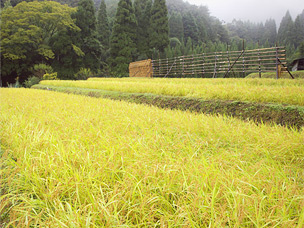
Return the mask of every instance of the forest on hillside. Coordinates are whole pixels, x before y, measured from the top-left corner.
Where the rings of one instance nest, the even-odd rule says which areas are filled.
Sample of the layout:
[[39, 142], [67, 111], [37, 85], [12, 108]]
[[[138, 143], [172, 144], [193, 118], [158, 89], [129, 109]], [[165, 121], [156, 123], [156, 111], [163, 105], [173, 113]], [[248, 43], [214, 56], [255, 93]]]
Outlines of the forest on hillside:
[[246, 50], [261, 47], [286, 46], [288, 61], [304, 56], [304, 10], [293, 20], [288, 10], [283, 18], [279, 26], [273, 19], [269, 19], [263, 23], [235, 20], [231, 23], [223, 24], [218, 18], [211, 16], [207, 6], [195, 6], [181, 0], [94, 0], [61, 0], [53, 1], [7, 0], [1, 2], [1, 83], [5, 86], [18, 80], [22, 83], [35, 77], [39, 79], [50, 79], [54, 78], [63, 79], [85, 79], [90, 76], [107, 77], [111, 76], [118, 77], [128, 76], [128, 66], [130, 62], [150, 58], [170, 58], [176, 56], [232, 50], [241, 50], [245, 44]]

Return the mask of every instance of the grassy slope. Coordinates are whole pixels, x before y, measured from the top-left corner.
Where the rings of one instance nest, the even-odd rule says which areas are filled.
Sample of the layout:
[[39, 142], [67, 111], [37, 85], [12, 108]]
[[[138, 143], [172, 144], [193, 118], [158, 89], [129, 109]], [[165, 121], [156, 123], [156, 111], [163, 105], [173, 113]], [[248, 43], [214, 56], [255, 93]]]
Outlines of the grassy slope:
[[303, 171], [304, 133], [277, 126], [256, 125], [252, 123], [230, 118], [200, 115], [187, 112], [163, 110], [157, 108], [115, 101], [38, 90], [18, 89], [0, 89], [0, 140], [6, 150], [0, 161], [2, 165], [0, 187], [6, 189], [7, 194], [1, 197], [1, 218], [8, 217], [12, 225], [52, 227], [152, 227], [156, 226], [171, 227], [261, 227], [266, 225], [270, 227], [302, 227], [304, 220], [304, 188]]
[[304, 107], [288, 106], [269, 104], [260, 104], [247, 102], [233, 101], [210, 100], [206, 100], [195, 98], [183, 97], [163, 96], [151, 94], [125, 93], [114, 91], [107, 91], [95, 89], [91, 89], [67, 87], [61, 87], [42, 85], [36, 85], [32, 88], [41, 89], [45, 89], [68, 93], [80, 94], [95, 97], [102, 97], [117, 100], [123, 100], [131, 102], [153, 105], [162, 108], [185, 110], [208, 114], [218, 114], [236, 117], [245, 120], [252, 120], [258, 123], [265, 122], [300, 128], [304, 126]]

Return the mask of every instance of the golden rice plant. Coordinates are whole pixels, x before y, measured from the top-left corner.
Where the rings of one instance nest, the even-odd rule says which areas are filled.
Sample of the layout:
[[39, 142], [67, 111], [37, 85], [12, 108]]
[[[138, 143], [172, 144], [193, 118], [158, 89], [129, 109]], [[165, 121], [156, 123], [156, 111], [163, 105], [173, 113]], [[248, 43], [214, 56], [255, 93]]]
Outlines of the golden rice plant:
[[280, 80], [270, 79], [165, 79], [163, 78], [149, 79], [127, 78], [123, 79], [103, 78], [99, 79], [93, 78], [86, 81], [45, 81], [39, 82], [44, 85], [67, 87], [74, 87], [126, 92], [131, 93], [150, 93], [162, 95], [179, 96], [183, 96], [201, 98], [206, 100], [210, 99], [233, 100], [266, 103], [274, 103], [294, 105], [304, 106], [304, 79], [292, 80], [284, 79]]
[[303, 173], [304, 137], [303, 130], [299, 131], [278, 126], [256, 125], [254, 123], [221, 116], [209, 116], [180, 111], [164, 110], [152, 107], [124, 102], [93, 98], [47, 91], [24, 89], [0, 89], [0, 107], [1, 177], [0, 220], [4, 227], [300, 227], [304, 226], [304, 184]]

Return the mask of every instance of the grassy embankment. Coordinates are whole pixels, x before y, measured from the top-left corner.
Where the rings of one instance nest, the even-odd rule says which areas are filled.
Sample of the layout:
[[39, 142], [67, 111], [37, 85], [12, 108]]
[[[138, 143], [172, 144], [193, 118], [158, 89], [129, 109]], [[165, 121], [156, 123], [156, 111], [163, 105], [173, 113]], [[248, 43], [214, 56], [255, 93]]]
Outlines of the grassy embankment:
[[187, 110], [209, 114], [215, 113], [237, 117], [245, 120], [250, 119], [259, 122], [271, 122], [287, 126], [294, 126], [298, 128], [304, 125], [304, 80], [300, 80], [242, 79], [136, 79], [132, 78], [122, 79], [96, 79], [92, 78], [87, 81], [42, 81], [40, 85], [33, 86], [34, 88], [47, 89], [71, 93], [82, 94], [97, 97], [102, 97], [120, 100], [125, 100], [133, 102], [153, 105], [164, 108]]
[[121, 226], [138, 227], [281, 227], [304, 227], [304, 183], [303, 174], [304, 132], [277, 126], [257, 125], [232, 118], [217, 116], [208, 116], [175, 110], [164, 110], [148, 106], [116, 101], [37, 90], [21, 89], [0, 89], [0, 138], [4, 152], [0, 160], [1, 168], [1, 218], [5, 226], [24, 227], [117, 227]]
[[[291, 74], [292, 74], [294, 78], [299, 79], [304, 79], [304, 71], [294, 71], [296, 72], [291, 72]], [[273, 79], [277, 77], [276, 74], [276, 72], [269, 72], [265, 73], [262, 73], [261, 78], [271, 78]], [[291, 79], [291, 77], [288, 72], [283, 72], [280, 78], [289, 79]], [[259, 78], [259, 73], [252, 73], [247, 76], [247, 78]]]

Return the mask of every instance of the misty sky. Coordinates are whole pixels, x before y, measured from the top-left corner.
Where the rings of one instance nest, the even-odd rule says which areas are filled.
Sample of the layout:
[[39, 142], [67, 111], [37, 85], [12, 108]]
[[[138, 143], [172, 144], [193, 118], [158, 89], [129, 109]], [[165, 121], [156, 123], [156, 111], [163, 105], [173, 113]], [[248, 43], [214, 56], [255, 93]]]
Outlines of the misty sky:
[[304, 8], [304, 0], [279, 0], [275, 1], [271, 0], [185, 0], [192, 4], [199, 5], [203, 5], [208, 6], [211, 15], [216, 17], [221, 20], [227, 23], [232, 21], [234, 19], [249, 20], [253, 22], [264, 22], [268, 19], [271, 18], [276, 20], [278, 27], [280, 23], [282, 18], [286, 13], [287, 10], [289, 10], [294, 20], [296, 16], [302, 12]]

